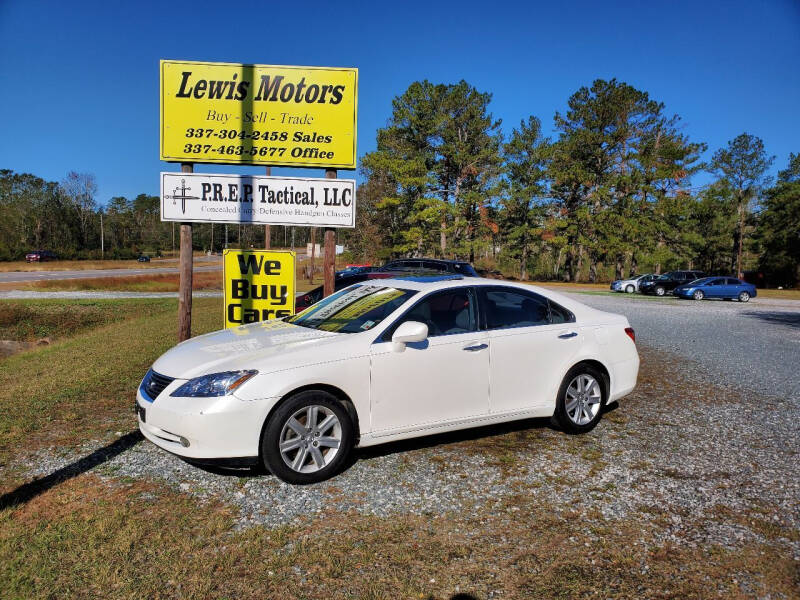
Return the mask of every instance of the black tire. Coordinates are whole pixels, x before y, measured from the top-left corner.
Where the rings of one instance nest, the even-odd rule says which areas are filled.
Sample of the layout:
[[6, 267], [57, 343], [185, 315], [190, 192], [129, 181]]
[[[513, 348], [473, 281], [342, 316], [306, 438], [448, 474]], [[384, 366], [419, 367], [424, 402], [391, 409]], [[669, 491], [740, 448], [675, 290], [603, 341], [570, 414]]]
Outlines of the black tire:
[[654, 289], [654, 291], [655, 295], [660, 296], [664, 296], [666, 292], [665, 288], [661, 287], [663, 286], [659, 286]]
[[[595, 427], [602, 417], [603, 410], [607, 402], [608, 396], [608, 383], [604, 374], [596, 368], [587, 364], [580, 364], [573, 367], [565, 376], [559, 389], [553, 418], [557, 425], [565, 432], [569, 434], [579, 434], [589, 432]], [[572, 382], [581, 375], [587, 375], [597, 381], [601, 397], [597, 412], [589, 422], [584, 424], [577, 424], [568, 413], [567, 406], [567, 390]]]
[[632, 285], [627, 285], [625, 289], [626, 293], [634, 293], [635, 291], [635, 287]]
[[[335, 475], [345, 463], [354, 444], [354, 430], [353, 421], [347, 408], [333, 394], [320, 390], [308, 390], [293, 395], [280, 405], [271, 416], [264, 429], [261, 442], [261, 456], [265, 466], [273, 475], [290, 484], [310, 484], [326, 480]], [[296, 456], [305, 449], [308, 458], [300, 461], [308, 468], [318, 469], [307, 473], [296, 470], [284, 460], [284, 454], [280, 450], [281, 437], [286, 434], [289, 420], [300, 411], [314, 406], [318, 407], [334, 415], [338, 419], [339, 435], [339, 445], [330, 461], [320, 468], [315, 462], [310, 445], [317, 447], [316, 452], [322, 454], [323, 460], [327, 460], [328, 454], [334, 448], [318, 446], [313, 439], [313, 432], [309, 429], [309, 440], [303, 443], [305, 448], [297, 448]], [[306, 439], [297, 434], [291, 441]], [[337, 436], [326, 436], [332, 438]]]
[[739, 302], [748, 302], [750, 298], [750, 294], [744, 291], [739, 294], [738, 298]]

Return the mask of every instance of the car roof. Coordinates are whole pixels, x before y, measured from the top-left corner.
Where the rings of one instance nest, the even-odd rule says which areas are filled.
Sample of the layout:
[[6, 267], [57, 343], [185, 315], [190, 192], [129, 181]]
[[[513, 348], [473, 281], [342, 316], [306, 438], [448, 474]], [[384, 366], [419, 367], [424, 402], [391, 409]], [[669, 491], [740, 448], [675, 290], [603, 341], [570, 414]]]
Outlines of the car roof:
[[387, 262], [388, 265], [395, 262], [406, 261], [428, 261], [449, 264], [471, 264], [466, 260], [443, 259], [437, 258], [431, 258], [422, 257], [418, 258], [403, 258], [393, 259]]

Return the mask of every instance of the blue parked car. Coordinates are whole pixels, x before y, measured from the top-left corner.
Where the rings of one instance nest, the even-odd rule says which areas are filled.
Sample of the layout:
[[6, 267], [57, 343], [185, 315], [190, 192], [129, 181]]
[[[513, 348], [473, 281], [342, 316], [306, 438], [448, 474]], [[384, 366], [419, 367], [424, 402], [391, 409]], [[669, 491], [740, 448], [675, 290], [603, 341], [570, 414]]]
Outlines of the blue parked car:
[[751, 298], [756, 297], [757, 293], [755, 286], [732, 277], [705, 277], [680, 286], [674, 289], [673, 294], [682, 298], [700, 300], [708, 298], [737, 299], [741, 302], [748, 302]]

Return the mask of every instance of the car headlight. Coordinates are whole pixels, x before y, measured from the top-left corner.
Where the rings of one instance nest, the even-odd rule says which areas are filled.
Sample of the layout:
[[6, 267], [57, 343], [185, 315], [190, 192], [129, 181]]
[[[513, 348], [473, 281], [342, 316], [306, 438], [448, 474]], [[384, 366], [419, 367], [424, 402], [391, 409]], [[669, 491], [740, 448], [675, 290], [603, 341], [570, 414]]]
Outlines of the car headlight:
[[191, 379], [182, 385], [169, 395], [173, 397], [218, 397], [227, 395], [258, 373], [256, 370], [241, 370], [239, 371], [229, 371], [210, 374]]

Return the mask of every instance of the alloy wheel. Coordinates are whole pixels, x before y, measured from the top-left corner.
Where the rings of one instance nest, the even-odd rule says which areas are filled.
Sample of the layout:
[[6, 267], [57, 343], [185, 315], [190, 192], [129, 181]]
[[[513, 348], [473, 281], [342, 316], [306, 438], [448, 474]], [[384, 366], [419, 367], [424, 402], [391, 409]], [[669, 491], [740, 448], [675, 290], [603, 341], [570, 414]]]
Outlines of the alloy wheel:
[[696, 300], [702, 300], [704, 297], [704, 293], [700, 290], [696, 290], [693, 295], [693, 298]]
[[655, 290], [656, 295], [659, 296], [664, 296], [665, 294], [665, 289], [662, 287], [657, 287]]
[[748, 292], [741, 292], [738, 298], [740, 302], [748, 302], [750, 298], [750, 296]]
[[302, 408], [294, 413], [284, 423], [278, 443], [281, 456], [285, 464], [294, 471], [300, 473], [313, 473], [324, 468], [332, 462], [339, 451], [342, 440], [342, 427], [338, 418], [329, 408], [319, 405], [311, 405]]
[[596, 416], [600, 409], [602, 397], [600, 385], [596, 379], [590, 375], [583, 373], [572, 379], [566, 390], [566, 398], [565, 409], [568, 417], [574, 424], [582, 426], [591, 422]]

